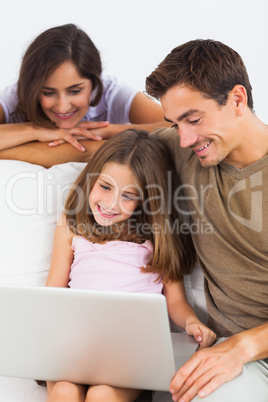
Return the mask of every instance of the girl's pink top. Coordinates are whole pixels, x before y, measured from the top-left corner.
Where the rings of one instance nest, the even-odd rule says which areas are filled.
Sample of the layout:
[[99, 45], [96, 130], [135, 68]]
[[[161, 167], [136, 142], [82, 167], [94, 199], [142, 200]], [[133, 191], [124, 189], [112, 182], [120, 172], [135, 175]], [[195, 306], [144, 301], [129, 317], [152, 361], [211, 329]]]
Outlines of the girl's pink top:
[[121, 241], [110, 241], [104, 244], [93, 243], [80, 236], [74, 236], [72, 244], [72, 248], [74, 252], [74, 259], [71, 268], [69, 286], [73, 288], [96, 290], [136, 292], [155, 293], [161, 293], [163, 286], [161, 280], [156, 281], [158, 275], [150, 273], [142, 272], [140, 268], [146, 266], [152, 256], [153, 248], [151, 242], [147, 241], [143, 244]]

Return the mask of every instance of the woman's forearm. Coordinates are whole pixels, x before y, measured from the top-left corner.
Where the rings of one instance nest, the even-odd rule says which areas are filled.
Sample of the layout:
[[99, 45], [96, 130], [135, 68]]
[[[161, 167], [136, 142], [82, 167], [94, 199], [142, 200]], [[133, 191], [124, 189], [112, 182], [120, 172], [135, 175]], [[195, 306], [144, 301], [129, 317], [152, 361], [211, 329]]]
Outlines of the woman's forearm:
[[17, 146], [37, 140], [37, 132], [33, 127], [32, 123], [17, 123], [15, 124], [0, 124], [0, 150], [8, 149]]
[[47, 143], [36, 142], [32, 142], [0, 151], [0, 159], [19, 160], [43, 166], [47, 168], [57, 164], [66, 163], [71, 161], [78, 162], [87, 162], [88, 160], [105, 141], [100, 141], [86, 140], [81, 142], [85, 148], [85, 152], [78, 151], [78, 150], [68, 143], [65, 143], [56, 147], [49, 147]]

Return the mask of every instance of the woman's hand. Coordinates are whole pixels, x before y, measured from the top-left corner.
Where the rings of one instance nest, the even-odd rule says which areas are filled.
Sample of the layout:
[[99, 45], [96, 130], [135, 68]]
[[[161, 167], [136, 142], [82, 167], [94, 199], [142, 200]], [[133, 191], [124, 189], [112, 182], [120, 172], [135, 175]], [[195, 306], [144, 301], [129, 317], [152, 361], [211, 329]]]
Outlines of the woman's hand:
[[216, 340], [216, 334], [211, 330], [199, 321], [192, 321], [191, 319], [189, 323], [187, 319], [185, 330], [188, 334], [193, 336], [200, 345], [200, 349], [203, 348], [211, 346]]
[[[83, 121], [79, 123], [76, 127], [69, 129], [61, 129], [49, 130], [53, 132], [49, 134], [55, 137], [53, 139], [48, 145], [52, 147], [68, 142], [80, 151], [85, 151], [85, 148], [80, 144], [78, 140], [100, 140], [104, 138], [109, 138], [108, 132], [110, 136], [114, 134], [111, 133], [112, 130], [108, 128], [110, 126], [108, 122]], [[47, 136], [43, 136], [45, 137], [39, 138], [39, 141], [48, 141]]]
[[59, 139], [54, 140], [47, 145], [52, 146], [56, 146], [61, 144], [65, 142], [68, 142], [80, 151], [84, 151], [85, 149], [79, 142], [78, 140], [88, 140], [88, 139], [100, 141], [101, 140], [110, 138], [114, 135], [133, 126], [128, 125], [114, 124], [110, 124], [107, 122], [97, 122], [83, 121], [78, 124], [75, 128], [67, 130], [60, 129], [55, 131], [60, 131], [59, 135]]

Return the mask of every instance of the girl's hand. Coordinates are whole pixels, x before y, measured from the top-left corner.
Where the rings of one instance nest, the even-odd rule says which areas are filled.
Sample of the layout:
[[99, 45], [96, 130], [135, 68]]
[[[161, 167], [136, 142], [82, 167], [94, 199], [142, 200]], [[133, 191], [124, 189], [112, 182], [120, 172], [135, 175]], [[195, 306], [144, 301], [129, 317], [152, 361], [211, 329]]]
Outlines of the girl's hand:
[[200, 349], [203, 348], [210, 346], [216, 341], [216, 334], [198, 320], [199, 321], [192, 321], [188, 323], [186, 323], [186, 325], [185, 329], [188, 334], [193, 336], [200, 345]]

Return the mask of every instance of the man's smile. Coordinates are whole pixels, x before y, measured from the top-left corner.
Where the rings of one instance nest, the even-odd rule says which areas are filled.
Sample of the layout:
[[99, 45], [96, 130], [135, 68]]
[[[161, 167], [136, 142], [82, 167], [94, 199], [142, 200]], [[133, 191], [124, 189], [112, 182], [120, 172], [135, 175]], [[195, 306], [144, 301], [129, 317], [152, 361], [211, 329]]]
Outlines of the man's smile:
[[197, 149], [196, 145], [191, 146], [190, 148], [198, 155], [200, 155], [200, 153], [203, 153], [201, 152], [205, 150], [211, 145], [212, 141], [211, 139], [209, 142], [202, 146], [198, 148]]

